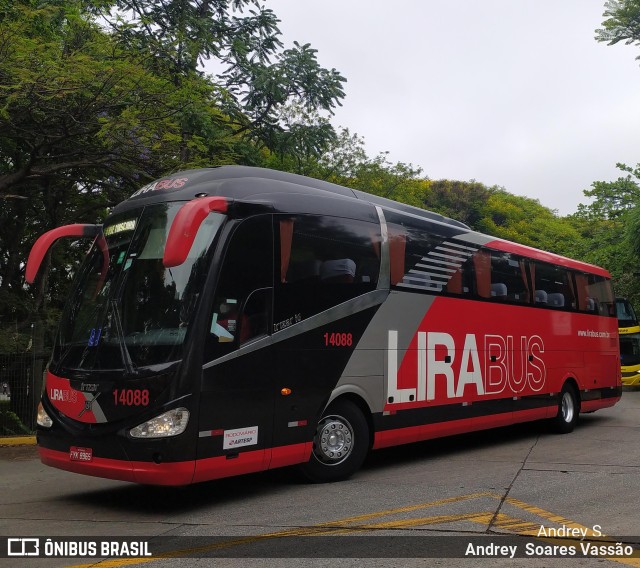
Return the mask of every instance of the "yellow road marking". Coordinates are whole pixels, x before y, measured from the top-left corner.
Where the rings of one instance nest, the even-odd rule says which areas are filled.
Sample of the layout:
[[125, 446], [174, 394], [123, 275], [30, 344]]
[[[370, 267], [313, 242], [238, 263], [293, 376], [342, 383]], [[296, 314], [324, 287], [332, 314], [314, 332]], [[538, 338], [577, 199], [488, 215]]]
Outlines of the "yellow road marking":
[[[390, 529], [406, 529], [412, 527], [434, 525], [468, 521], [519, 535], [537, 537], [542, 525], [500, 513], [486, 511], [374, 522], [363, 522], [382, 518], [485, 497], [501, 501], [502, 497], [492, 492], [480, 492], [360, 515], [320, 524], [237, 538], [220, 543], [162, 553], [150, 558], [114, 559], [73, 566], [68, 568], [88, 568], [99, 565], [100, 568], [111, 568], [141, 564], [219, 550], [252, 543], [268, 539], [298, 536], [313, 536], [331, 534], [343, 534]], [[524, 511], [559, 525], [586, 531], [587, 536], [596, 536], [592, 529], [556, 514], [514, 498], [506, 498], [504, 502]], [[571, 539], [540, 537], [545, 542], [567, 546], [581, 541]], [[605, 558], [616, 562], [640, 568], [640, 558]], [[606, 538], [605, 534], [598, 537]]]

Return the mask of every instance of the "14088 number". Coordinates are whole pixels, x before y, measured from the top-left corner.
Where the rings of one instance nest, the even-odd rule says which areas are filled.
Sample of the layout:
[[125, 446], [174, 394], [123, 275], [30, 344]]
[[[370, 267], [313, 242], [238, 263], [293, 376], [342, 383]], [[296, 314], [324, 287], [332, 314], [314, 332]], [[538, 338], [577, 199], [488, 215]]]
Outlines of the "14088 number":
[[114, 405], [129, 406], [149, 406], [149, 389], [116, 389], [113, 391], [114, 401]]
[[353, 337], [351, 333], [324, 333], [325, 346], [338, 347], [349, 347], [353, 345]]

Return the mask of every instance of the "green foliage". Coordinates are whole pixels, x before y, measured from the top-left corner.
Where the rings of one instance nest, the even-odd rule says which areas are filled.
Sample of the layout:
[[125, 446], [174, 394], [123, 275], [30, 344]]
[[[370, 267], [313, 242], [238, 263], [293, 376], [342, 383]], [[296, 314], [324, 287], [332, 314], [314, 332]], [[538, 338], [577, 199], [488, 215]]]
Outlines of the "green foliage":
[[430, 183], [428, 178], [421, 177], [422, 172], [421, 168], [401, 162], [392, 163], [388, 158], [388, 153], [384, 152], [372, 158], [366, 154], [364, 139], [346, 129], [342, 129], [321, 159], [317, 162], [316, 169], [309, 174], [335, 183], [419, 207], [424, 207], [423, 196]]
[[[187, 77], [178, 88], [169, 78], [153, 72], [146, 64], [145, 54], [128, 52], [88, 16], [81, 2], [53, 2], [42, 4], [29, 0], [0, 4], [0, 323], [10, 327], [17, 323], [27, 325], [37, 311], [43, 319], [52, 320], [63, 304], [70, 278], [87, 244], [55, 247], [42, 270], [43, 276], [32, 289], [26, 290], [21, 276], [28, 251], [38, 235], [54, 227], [73, 222], [95, 222], [105, 215], [107, 208], [119, 202], [144, 183], [168, 171], [193, 166], [234, 161], [237, 136], [227, 117], [215, 105], [217, 90], [200, 76]], [[183, 135], [185, 124], [191, 129], [188, 140]]]
[[7, 436], [30, 435], [33, 433], [29, 428], [24, 425], [17, 414], [8, 410], [8, 404], [4, 402], [0, 402], [0, 436]]
[[640, 297], [640, 283], [638, 279], [640, 252], [640, 225], [639, 221], [640, 189], [640, 164], [634, 168], [619, 163], [617, 167], [628, 175], [609, 182], [601, 181], [593, 182], [591, 189], [583, 191], [591, 199], [590, 203], [580, 205], [576, 214], [570, 218], [582, 236], [576, 243], [576, 250], [579, 257], [587, 261], [607, 268], [613, 275], [617, 294], [630, 298]]
[[488, 234], [558, 254], [575, 257], [575, 242], [579, 237], [579, 233], [567, 219], [559, 217], [555, 212], [541, 205], [538, 200], [511, 194], [502, 189], [494, 189], [488, 197], [484, 209], [484, 216], [477, 224], [479, 229]]
[[[53, 247], [34, 286], [27, 290], [22, 280], [25, 258], [36, 237], [51, 228], [73, 222], [99, 222], [110, 208], [147, 182], [175, 170], [230, 163], [263, 164], [266, 156], [275, 155], [301, 164], [317, 158], [335, 138], [335, 132], [322, 113], [330, 113], [344, 96], [342, 76], [318, 65], [316, 51], [304, 43], [283, 50], [275, 15], [252, 0], [213, 0], [206, 3], [186, 0], [68, 0], [0, 0], [0, 328], [13, 330], [0, 342], [23, 344], [33, 315], [50, 323], [55, 321], [87, 243], [74, 243]], [[197, 66], [211, 57], [224, 69], [215, 77], [204, 76]]]
[[[640, 0], [608, 0], [605, 4], [605, 11], [602, 15], [606, 18], [602, 25], [604, 27], [596, 30], [596, 41], [605, 42], [609, 45], [613, 45], [623, 40], [626, 45], [635, 44], [640, 46]], [[639, 55], [636, 59], [640, 59]]]
[[[484, 233], [602, 265], [613, 273], [620, 293], [640, 299], [640, 287], [634, 274], [640, 255], [640, 168], [617, 164], [623, 175], [615, 181], [595, 181], [585, 195], [591, 200], [573, 216], [563, 217], [534, 200], [474, 181], [431, 180], [412, 164], [391, 161], [387, 152], [369, 157], [362, 138], [346, 129], [335, 131], [328, 118], [344, 97], [344, 78], [334, 69], [323, 69], [309, 43], [283, 47], [277, 16], [257, 0], [103, 0], [0, 0], [0, 350], [24, 351], [33, 336], [28, 322], [36, 313], [50, 331], [58, 317], [72, 277], [85, 250], [85, 242], [53, 247], [41, 277], [30, 291], [24, 288], [22, 275], [29, 248], [37, 236], [50, 228], [72, 222], [96, 222], [103, 218], [109, 208], [148, 181], [179, 169], [232, 163], [265, 166], [308, 175], [441, 213]], [[640, 0], [607, 1], [603, 30], [598, 30], [599, 41], [637, 43], [640, 37]], [[203, 61], [215, 60], [217, 74], [208, 77], [199, 70]]]
[[583, 191], [585, 195], [593, 200], [591, 203], [578, 205], [578, 216], [589, 219], [616, 219], [623, 216], [640, 202], [640, 163], [634, 168], [618, 162], [617, 168], [628, 175], [609, 182], [599, 181], [592, 182], [592, 189]]
[[141, 51], [150, 55], [153, 67], [172, 77], [176, 85], [180, 85], [184, 78], [197, 73], [198, 65], [213, 58], [222, 70], [211, 81], [220, 89], [215, 103], [232, 121], [237, 133], [282, 155], [299, 147], [302, 139], [306, 151], [313, 147], [316, 157], [334, 136], [333, 127], [326, 121], [316, 128], [308, 123], [286, 122], [289, 107], [302, 109], [303, 113], [326, 112], [331, 113], [345, 95], [343, 87], [345, 80], [335, 69], [325, 69], [317, 62], [317, 51], [308, 44], [294, 43], [293, 47], [283, 50], [277, 16], [255, 0], [211, 0], [204, 2], [192, 0], [115, 0], [101, 14], [110, 24], [116, 37], [131, 50]]
[[[591, 189], [584, 194], [595, 199], [590, 205], [582, 206], [578, 211], [578, 217], [589, 222], [596, 227], [595, 231], [586, 236], [585, 240], [592, 243], [591, 252], [588, 256], [602, 258], [604, 266], [608, 267], [615, 278], [617, 293], [630, 299], [637, 307], [640, 303], [640, 163], [634, 168], [623, 164], [617, 164], [618, 168], [628, 174], [612, 182], [594, 182]], [[596, 30], [596, 40], [611, 45], [624, 41], [626, 45], [640, 45], [640, 0], [608, 0], [605, 5], [603, 27]]]
[[423, 198], [423, 207], [437, 212], [443, 215], [460, 221], [477, 230], [482, 231], [486, 230], [483, 220], [487, 201], [499, 188], [489, 188], [481, 183], [474, 181], [469, 182], [449, 180], [438, 180], [430, 182], [428, 191]]

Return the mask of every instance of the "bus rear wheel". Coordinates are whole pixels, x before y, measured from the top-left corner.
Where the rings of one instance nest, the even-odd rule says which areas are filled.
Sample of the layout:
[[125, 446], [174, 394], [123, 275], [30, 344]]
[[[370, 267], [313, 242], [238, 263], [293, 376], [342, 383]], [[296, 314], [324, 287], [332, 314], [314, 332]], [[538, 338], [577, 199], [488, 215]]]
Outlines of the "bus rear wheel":
[[577, 391], [572, 384], [566, 383], [561, 391], [557, 414], [552, 423], [553, 430], [560, 434], [569, 433], [573, 431], [578, 421], [579, 413], [579, 401]]
[[326, 409], [318, 423], [313, 442], [313, 450], [309, 462], [300, 466], [301, 473], [309, 480], [318, 483], [331, 482], [343, 480], [349, 477], [359, 469], [367, 455], [369, 447], [369, 428], [366, 420], [361, 410], [351, 401], [344, 399], [339, 399], [333, 403]]

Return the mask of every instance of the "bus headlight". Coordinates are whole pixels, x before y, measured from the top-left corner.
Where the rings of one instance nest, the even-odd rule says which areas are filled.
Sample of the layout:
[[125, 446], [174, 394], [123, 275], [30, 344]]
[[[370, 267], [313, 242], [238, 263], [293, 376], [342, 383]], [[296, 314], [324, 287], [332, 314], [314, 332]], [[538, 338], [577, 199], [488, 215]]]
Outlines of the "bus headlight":
[[47, 428], [51, 428], [53, 424], [52, 420], [46, 412], [41, 402], [40, 402], [38, 406], [37, 413], [37, 424], [42, 427]]
[[184, 408], [177, 408], [162, 414], [130, 430], [129, 434], [134, 438], [158, 438], [175, 436], [184, 432], [187, 426], [189, 418], [189, 411]]

